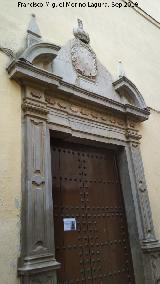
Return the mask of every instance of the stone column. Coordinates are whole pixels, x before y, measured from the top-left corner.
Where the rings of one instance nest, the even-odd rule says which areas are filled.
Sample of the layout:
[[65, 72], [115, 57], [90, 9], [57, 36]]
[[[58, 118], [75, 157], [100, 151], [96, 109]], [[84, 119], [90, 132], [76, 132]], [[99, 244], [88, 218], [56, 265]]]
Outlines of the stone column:
[[45, 284], [56, 284], [56, 269], [59, 268], [59, 263], [56, 262], [54, 254], [54, 239], [53, 216], [52, 187], [51, 179], [50, 156], [50, 142], [49, 131], [47, 128], [47, 117], [48, 111], [43, 92], [28, 87], [24, 87], [23, 90], [24, 95], [22, 107], [24, 115], [24, 135], [23, 140], [24, 150], [22, 180], [22, 231], [21, 235], [22, 243], [22, 251], [19, 263], [18, 272], [22, 279], [21, 283], [28, 284], [34, 284], [38, 283]]
[[135, 211], [137, 222], [140, 243], [143, 255], [145, 278], [145, 284], [158, 284], [160, 280], [160, 242], [156, 239], [154, 229], [150, 205], [146, 183], [141, 155], [139, 141], [141, 137], [136, 130], [127, 129], [126, 134], [128, 142], [128, 146], [126, 148], [126, 152], [129, 166], [128, 166], [130, 173], [130, 177], [132, 184], [132, 191], [134, 188], [133, 196], [134, 201], [136, 210]]

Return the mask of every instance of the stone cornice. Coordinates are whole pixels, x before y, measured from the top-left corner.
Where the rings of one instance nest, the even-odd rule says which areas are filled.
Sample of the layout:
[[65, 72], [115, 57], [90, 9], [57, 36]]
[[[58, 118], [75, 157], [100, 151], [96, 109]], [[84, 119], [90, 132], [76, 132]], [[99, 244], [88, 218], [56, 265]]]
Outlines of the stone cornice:
[[30, 46], [26, 49], [24, 51], [19, 58], [23, 59], [30, 62], [34, 62], [32, 61], [39, 55], [41, 55], [41, 53], [48, 54], [50, 54], [54, 59], [57, 55], [57, 54], [61, 47], [51, 43], [45, 42], [39, 42], [35, 44]]
[[62, 78], [51, 73], [43, 69], [39, 68], [35, 66], [29, 62], [25, 60], [15, 60], [8, 66], [7, 70], [10, 78], [18, 81], [29, 80], [30, 82], [34, 81], [36, 83], [41, 83], [41, 85], [44, 85], [44, 82], [46, 86], [50, 84], [51, 85], [59, 85], [59, 82]]
[[127, 117], [131, 117], [137, 121], [142, 121], [147, 120], [150, 113], [147, 108], [142, 109], [138, 107], [128, 104], [123, 104], [105, 97], [97, 95], [98, 94], [83, 89], [67, 82], [63, 81], [61, 77], [57, 76], [54, 74], [43, 69], [41, 69], [24, 60], [15, 60], [8, 66], [7, 70], [11, 79], [13, 79], [17, 81], [21, 84], [25, 82], [29, 84], [37, 84], [40, 89], [40, 87], [46, 90], [53, 91], [57, 90], [66, 96], [74, 98], [78, 101], [82, 101], [85, 103], [93, 104], [98, 107], [101, 107], [102, 109], [111, 110], [115, 113], [121, 113]]

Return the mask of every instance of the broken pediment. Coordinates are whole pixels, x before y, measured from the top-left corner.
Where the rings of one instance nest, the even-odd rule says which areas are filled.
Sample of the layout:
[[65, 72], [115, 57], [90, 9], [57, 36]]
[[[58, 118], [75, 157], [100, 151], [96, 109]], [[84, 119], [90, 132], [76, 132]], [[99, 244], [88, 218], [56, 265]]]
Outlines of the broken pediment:
[[51, 71], [51, 70], [50, 66], [57, 54], [60, 49], [60, 47], [52, 43], [44, 42], [43, 43], [40, 31], [40, 30], [37, 24], [35, 15], [33, 13], [27, 30], [27, 39], [26, 37], [27, 46], [26, 48], [19, 57], [20, 60], [26, 61], [38, 67], [46, 70]]
[[60, 92], [74, 96], [79, 100], [90, 102], [117, 112], [128, 113], [139, 120], [144, 120], [148, 118], [149, 112], [144, 101], [142, 96], [133, 83], [123, 75], [119, 79], [114, 82], [110, 73], [100, 62], [90, 45], [90, 39], [88, 33], [86, 33], [83, 27], [82, 21], [78, 19], [78, 26], [73, 30], [74, 38], [68, 41], [64, 46], [60, 47], [54, 44], [43, 42], [39, 29], [36, 22], [35, 15], [33, 15], [27, 31], [27, 46], [26, 48], [17, 59], [14, 59], [8, 68], [8, 72], [11, 77], [19, 82], [23, 81], [36, 84], [40, 87], [43, 86], [43, 89], [50, 90], [56, 89]]
[[114, 82], [113, 81], [113, 85], [114, 87], [116, 92], [120, 95], [121, 99], [121, 101], [126, 101], [130, 104], [143, 109], [147, 108], [147, 107], [143, 98], [141, 94], [136, 87], [126, 76], [122, 76], [117, 80]]
[[36, 42], [36, 43], [28, 47], [19, 57], [20, 60], [25, 61], [40, 68], [45, 69], [47, 69], [46, 68], [47, 63], [49, 67], [48, 71], [52, 71], [49, 65], [52, 65], [53, 59], [57, 56], [58, 52], [60, 49], [60, 47], [50, 43], [42, 42]]

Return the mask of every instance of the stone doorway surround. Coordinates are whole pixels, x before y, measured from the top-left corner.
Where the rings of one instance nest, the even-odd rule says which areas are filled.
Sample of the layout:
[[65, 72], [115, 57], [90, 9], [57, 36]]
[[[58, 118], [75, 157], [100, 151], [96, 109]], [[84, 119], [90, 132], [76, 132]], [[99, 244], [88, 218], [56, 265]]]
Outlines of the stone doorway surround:
[[93, 143], [117, 149], [121, 182], [125, 205], [135, 276], [137, 284], [155, 284], [160, 282], [160, 244], [155, 236], [140, 150], [139, 146], [141, 137], [137, 129], [138, 124], [148, 119], [149, 111], [141, 95], [134, 84], [122, 74], [114, 83], [111, 76], [105, 67], [101, 65], [89, 44], [90, 40], [89, 35], [84, 31], [82, 21], [78, 20], [78, 27], [74, 29], [74, 38], [61, 48], [51, 43], [43, 42], [34, 15], [33, 15], [27, 31], [27, 47], [21, 54], [12, 59], [7, 69], [10, 79], [14, 80], [21, 85], [22, 95], [22, 105], [23, 115], [22, 119], [23, 139], [22, 184], [22, 217], [21, 240], [21, 256], [18, 262], [18, 274], [23, 284], [57, 284], [56, 271], [61, 265], [55, 260], [54, 243], [54, 223], [52, 193], [52, 184], [50, 152], [50, 136], [59, 134], [70, 140], [81, 139], [87, 143]]

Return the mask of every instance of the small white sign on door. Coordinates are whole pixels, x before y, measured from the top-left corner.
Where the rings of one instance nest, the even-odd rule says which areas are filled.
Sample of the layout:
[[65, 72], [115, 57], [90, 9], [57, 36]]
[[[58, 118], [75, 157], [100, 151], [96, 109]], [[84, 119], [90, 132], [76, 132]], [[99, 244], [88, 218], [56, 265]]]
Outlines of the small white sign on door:
[[76, 229], [76, 219], [74, 218], [63, 218], [64, 227], [64, 231], [75, 231]]

